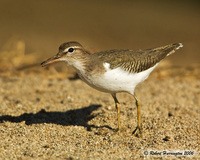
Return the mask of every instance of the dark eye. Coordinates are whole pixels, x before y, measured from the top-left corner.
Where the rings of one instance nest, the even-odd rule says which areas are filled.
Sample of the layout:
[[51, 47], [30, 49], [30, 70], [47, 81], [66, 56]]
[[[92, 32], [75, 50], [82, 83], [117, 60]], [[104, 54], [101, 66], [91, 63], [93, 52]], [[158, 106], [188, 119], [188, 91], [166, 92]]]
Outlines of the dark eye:
[[71, 53], [75, 50], [73, 48], [69, 48], [68, 51], [69, 52]]

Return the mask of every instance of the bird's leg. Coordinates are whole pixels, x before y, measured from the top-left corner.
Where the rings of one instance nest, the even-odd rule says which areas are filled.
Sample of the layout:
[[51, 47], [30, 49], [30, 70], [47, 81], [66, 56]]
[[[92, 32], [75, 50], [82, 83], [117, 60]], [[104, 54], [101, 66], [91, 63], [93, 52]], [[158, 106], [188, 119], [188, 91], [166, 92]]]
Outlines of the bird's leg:
[[113, 94], [112, 95], [112, 96], [115, 102], [115, 106], [117, 110], [118, 123], [118, 127], [117, 131], [120, 131], [121, 127], [120, 118], [120, 104], [116, 97], [116, 93], [115, 93]]
[[142, 135], [142, 130], [141, 115], [141, 103], [134, 94], [135, 101], [136, 100], [137, 114], [137, 126], [135, 130], [133, 132], [134, 135], [138, 136]]

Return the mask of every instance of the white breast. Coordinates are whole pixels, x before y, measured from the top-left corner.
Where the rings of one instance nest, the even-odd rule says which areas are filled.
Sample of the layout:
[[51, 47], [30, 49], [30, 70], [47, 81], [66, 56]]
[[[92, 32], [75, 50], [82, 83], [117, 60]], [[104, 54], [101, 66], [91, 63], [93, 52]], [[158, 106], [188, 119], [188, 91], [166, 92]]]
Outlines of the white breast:
[[110, 64], [108, 63], [104, 63], [104, 66], [106, 70], [106, 72], [100, 76], [99, 74], [95, 74], [88, 76], [87, 74], [87, 76], [83, 74], [79, 76], [85, 81], [85, 82], [94, 88], [101, 91], [106, 92], [112, 93], [119, 92], [128, 92], [132, 94], [134, 94], [134, 90], [137, 85], [141, 82], [144, 81], [158, 64], [142, 72], [138, 73], [129, 73], [125, 71], [119, 67], [114, 69], [110, 69]]

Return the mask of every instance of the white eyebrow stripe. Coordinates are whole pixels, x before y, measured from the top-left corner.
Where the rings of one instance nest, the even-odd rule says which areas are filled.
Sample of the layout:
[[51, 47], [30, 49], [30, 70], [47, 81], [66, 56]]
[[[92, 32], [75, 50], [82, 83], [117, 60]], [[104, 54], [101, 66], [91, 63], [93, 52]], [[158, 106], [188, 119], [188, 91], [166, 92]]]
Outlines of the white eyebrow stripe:
[[67, 52], [69, 48], [80, 49], [82, 47], [78, 46], [72, 46], [67, 48], [62, 52]]

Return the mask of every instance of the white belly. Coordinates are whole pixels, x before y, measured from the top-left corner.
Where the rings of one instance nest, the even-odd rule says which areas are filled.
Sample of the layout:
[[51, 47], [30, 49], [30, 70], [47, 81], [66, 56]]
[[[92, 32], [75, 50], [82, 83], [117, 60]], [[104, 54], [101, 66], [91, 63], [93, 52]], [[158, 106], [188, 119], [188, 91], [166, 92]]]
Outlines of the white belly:
[[88, 76], [87, 74], [87, 76], [83, 73], [79, 74], [82, 79], [89, 85], [94, 88], [101, 91], [110, 93], [123, 92], [127, 92], [131, 94], [134, 94], [134, 90], [137, 85], [141, 82], [145, 80], [157, 65], [157, 64], [151, 68], [139, 73], [129, 73], [123, 70], [119, 67], [115, 69], [110, 69], [109, 64], [107, 63], [104, 64], [106, 71], [106, 72], [100, 76], [99, 74], [95, 74]]

